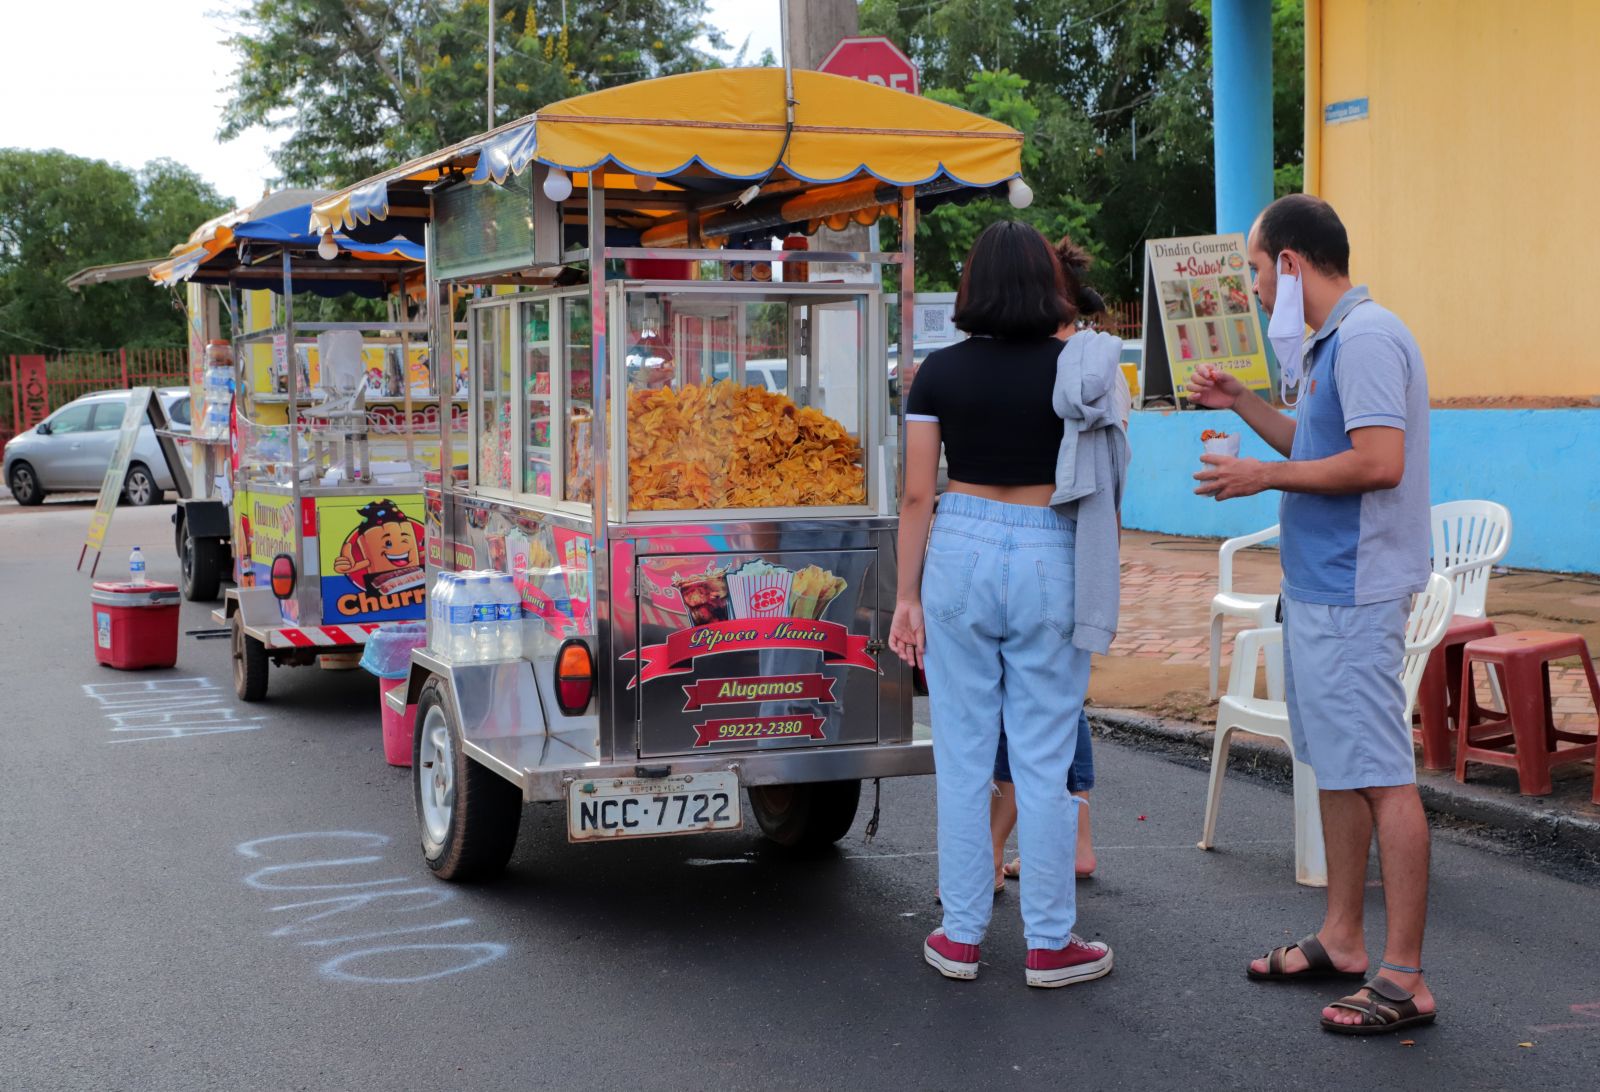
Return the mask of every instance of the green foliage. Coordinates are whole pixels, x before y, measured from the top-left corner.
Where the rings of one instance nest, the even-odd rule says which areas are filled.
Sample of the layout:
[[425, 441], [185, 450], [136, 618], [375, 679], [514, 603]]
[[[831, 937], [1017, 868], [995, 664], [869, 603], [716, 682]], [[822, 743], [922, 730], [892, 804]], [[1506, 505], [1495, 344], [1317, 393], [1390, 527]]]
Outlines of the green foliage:
[[187, 168], [168, 160], [154, 160], [136, 173], [103, 161], [78, 157], [56, 150], [39, 151], [0, 148], [0, 354], [46, 352], [51, 348], [87, 349], [184, 343], [183, 323], [167, 295], [143, 279], [89, 286], [75, 294], [63, 284], [66, 277], [84, 267], [164, 255], [201, 223], [229, 208], [215, 190]]
[[[288, 185], [343, 185], [486, 129], [488, 0], [255, 0], [240, 14], [241, 28], [229, 41], [239, 61], [220, 136], [227, 140], [256, 124], [287, 134], [274, 159]], [[717, 59], [694, 45], [702, 36], [719, 49], [727, 43], [705, 20], [705, 0], [572, 0], [569, 26], [562, 26], [559, 0], [498, 0], [496, 6], [495, 125], [514, 120], [545, 104], [590, 90], [717, 65]]]
[[[1134, 299], [1142, 269], [1141, 245], [1145, 238], [1209, 232], [1215, 222], [1209, 0], [934, 0], [863, 0], [861, 33], [885, 35], [901, 45], [921, 67], [923, 94], [1002, 120], [1025, 133], [1024, 176], [1036, 194], [1033, 207], [1019, 213], [1002, 200], [938, 209], [919, 224], [918, 289], [949, 289], [959, 277], [959, 264], [976, 233], [994, 219], [1008, 215], [1037, 224], [1051, 239], [1067, 233], [1098, 258], [1092, 281], [1111, 299]], [[1302, 147], [1300, 89], [1303, 82], [1303, 19], [1299, 0], [1274, 0], [1275, 142], [1280, 163], [1299, 164]]]

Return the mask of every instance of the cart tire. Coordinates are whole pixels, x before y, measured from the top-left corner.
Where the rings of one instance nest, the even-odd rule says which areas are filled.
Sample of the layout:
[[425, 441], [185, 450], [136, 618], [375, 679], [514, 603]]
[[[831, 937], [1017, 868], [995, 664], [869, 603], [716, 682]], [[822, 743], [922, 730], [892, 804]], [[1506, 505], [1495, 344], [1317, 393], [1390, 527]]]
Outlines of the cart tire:
[[417, 705], [413, 746], [413, 796], [425, 861], [438, 878], [455, 883], [489, 880], [503, 871], [515, 847], [522, 815], [522, 798], [519, 788], [465, 755], [459, 730], [446, 699], [442, 682], [434, 677], [423, 686]]
[[150, 471], [142, 463], [135, 463], [130, 466], [125, 481], [122, 499], [131, 506], [141, 507], [160, 504], [163, 498], [163, 494]]
[[180, 521], [178, 536], [182, 587], [185, 599], [192, 601], [214, 601], [217, 597], [222, 578], [227, 551], [220, 539], [210, 538], [195, 539], [190, 532], [187, 519]]
[[40, 486], [37, 476], [30, 464], [20, 460], [12, 465], [7, 485], [13, 497], [20, 506], [33, 506], [41, 504], [46, 494]]
[[783, 847], [798, 850], [818, 850], [836, 843], [848, 833], [854, 821], [860, 798], [860, 782], [856, 780], [748, 787], [747, 794], [751, 809], [765, 837]]
[[237, 697], [243, 702], [255, 702], [263, 700], [267, 691], [269, 661], [265, 647], [262, 643], [245, 632], [242, 613], [235, 613], [231, 618], [232, 636], [233, 678]]

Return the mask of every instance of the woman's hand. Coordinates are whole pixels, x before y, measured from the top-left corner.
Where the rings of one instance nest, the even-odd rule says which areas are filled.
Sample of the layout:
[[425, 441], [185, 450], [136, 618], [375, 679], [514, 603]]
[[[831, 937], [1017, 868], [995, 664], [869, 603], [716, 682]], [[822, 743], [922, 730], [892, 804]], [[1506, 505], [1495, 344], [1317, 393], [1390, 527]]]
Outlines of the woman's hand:
[[1249, 392], [1237, 376], [1216, 366], [1203, 364], [1196, 368], [1187, 384], [1187, 397], [1191, 402], [1213, 409], [1232, 409], [1239, 398]]
[[902, 599], [897, 602], [889, 634], [889, 645], [892, 651], [908, 664], [914, 667], [924, 667], [926, 639], [922, 606], [919, 601], [909, 601]]

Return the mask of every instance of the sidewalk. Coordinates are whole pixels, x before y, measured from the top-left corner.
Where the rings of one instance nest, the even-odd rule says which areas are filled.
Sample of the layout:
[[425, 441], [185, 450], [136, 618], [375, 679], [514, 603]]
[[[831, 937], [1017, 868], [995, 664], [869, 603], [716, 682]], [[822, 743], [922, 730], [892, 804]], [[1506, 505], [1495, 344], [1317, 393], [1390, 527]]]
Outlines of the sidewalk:
[[[1096, 658], [1090, 686], [1091, 714], [1106, 734], [1208, 760], [1216, 703], [1208, 698], [1208, 607], [1216, 588], [1217, 542], [1128, 531], [1122, 541], [1122, 608], [1118, 636], [1108, 656]], [[1484, 825], [1531, 847], [1566, 837], [1579, 865], [1600, 868], [1600, 808], [1590, 803], [1594, 766], [1580, 763], [1553, 770], [1554, 791], [1547, 797], [1521, 797], [1513, 770], [1474, 765], [1465, 786], [1456, 782], [1452, 772], [1418, 772], [1430, 810], [1465, 823]], [[1582, 634], [1600, 656], [1600, 578], [1540, 573], [1510, 573], [1493, 577], [1488, 594], [1489, 616], [1503, 631], [1542, 628]], [[1551, 687], [1558, 726], [1591, 735], [1598, 730], [1580, 665], [1573, 662], [1552, 666]], [[1275, 549], [1242, 551], [1235, 560], [1236, 590], [1274, 592], [1280, 577]], [[1262, 740], [1235, 761], [1287, 779], [1287, 755], [1276, 741]], [[1227, 620], [1220, 680], [1225, 687], [1232, 639], [1244, 624]]]

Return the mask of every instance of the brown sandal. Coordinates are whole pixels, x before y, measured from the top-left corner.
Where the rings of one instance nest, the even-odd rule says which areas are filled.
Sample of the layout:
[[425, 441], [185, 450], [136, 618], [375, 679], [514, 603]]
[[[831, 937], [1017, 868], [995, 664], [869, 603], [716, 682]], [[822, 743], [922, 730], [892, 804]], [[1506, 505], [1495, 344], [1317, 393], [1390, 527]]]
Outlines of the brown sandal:
[[1437, 1015], [1436, 1011], [1419, 1012], [1413, 995], [1382, 975], [1376, 975], [1356, 993], [1340, 999], [1330, 1006], [1360, 1013], [1360, 1023], [1346, 1024], [1322, 1018], [1321, 1023], [1324, 1030], [1342, 1035], [1367, 1035], [1384, 1034], [1433, 1023]]
[[[1267, 972], [1259, 972], [1247, 964], [1247, 978], [1258, 981], [1294, 981], [1331, 979], [1342, 980], [1364, 980], [1367, 971], [1343, 971], [1336, 967], [1314, 933], [1295, 943], [1273, 949], [1267, 956], [1268, 968]], [[1296, 972], [1284, 971], [1287, 953], [1298, 948], [1307, 961], [1307, 968]]]

